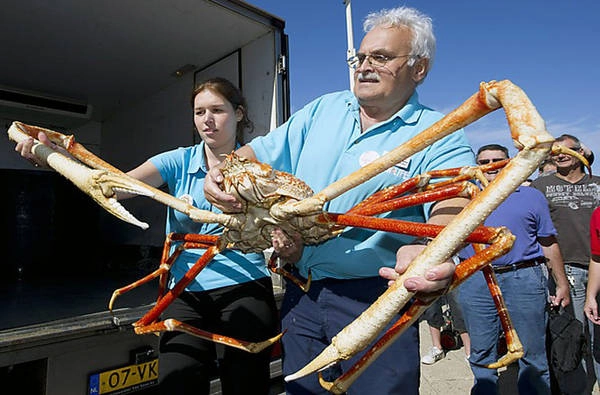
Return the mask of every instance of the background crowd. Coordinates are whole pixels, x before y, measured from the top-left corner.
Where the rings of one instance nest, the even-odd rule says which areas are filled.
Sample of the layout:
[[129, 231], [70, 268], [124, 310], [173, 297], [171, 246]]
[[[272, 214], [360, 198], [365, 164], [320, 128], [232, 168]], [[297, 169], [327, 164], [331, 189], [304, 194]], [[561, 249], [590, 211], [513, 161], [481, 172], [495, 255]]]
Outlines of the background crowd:
[[[510, 252], [491, 263], [514, 325], [524, 348], [524, 356], [520, 359], [516, 386], [521, 394], [581, 394], [590, 393], [599, 374], [600, 337], [597, 295], [600, 291], [600, 270], [599, 266], [600, 239], [600, 178], [590, 174], [580, 159], [556, 149], [540, 166], [536, 175], [512, 194], [488, 217], [485, 224], [491, 226], [507, 226], [517, 238]], [[460, 335], [470, 339], [464, 348], [475, 378], [471, 394], [498, 393], [498, 371], [484, 367], [497, 360], [506, 350], [502, 348], [503, 332], [483, 274], [478, 272], [458, 288], [459, 303], [449, 306], [451, 311], [456, 311], [460, 328], [464, 316], [467, 332]], [[555, 146], [568, 148], [585, 157], [591, 167], [595, 154], [574, 135], [564, 134], [556, 137]], [[477, 163], [481, 165], [508, 159], [508, 149], [495, 143], [478, 148]], [[440, 349], [435, 339], [436, 333], [432, 331], [432, 350], [422, 357], [422, 363], [429, 364], [442, 360], [447, 350]], [[498, 173], [498, 169], [484, 173], [487, 180], [492, 181]], [[470, 254], [467, 248], [459, 253], [463, 259]], [[432, 326], [431, 311], [425, 317]]]

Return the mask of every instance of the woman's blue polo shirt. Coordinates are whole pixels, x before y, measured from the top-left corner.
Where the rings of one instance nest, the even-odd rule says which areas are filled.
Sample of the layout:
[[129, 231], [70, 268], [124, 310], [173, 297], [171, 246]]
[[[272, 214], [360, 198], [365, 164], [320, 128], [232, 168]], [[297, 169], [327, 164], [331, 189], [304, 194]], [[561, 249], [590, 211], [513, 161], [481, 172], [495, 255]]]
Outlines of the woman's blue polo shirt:
[[[219, 213], [218, 209], [214, 207], [205, 199], [203, 190], [205, 177], [208, 170], [204, 158], [204, 141], [197, 145], [178, 149], [159, 154], [149, 159], [156, 166], [163, 179], [167, 183], [170, 195], [180, 198], [185, 195], [192, 199], [191, 204], [198, 208]], [[259, 254], [243, 254], [239, 251], [233, 250], [227, 250], [217, 255], [186, 289], [190, 291], [203, 291], [246, 282], [269, 276], [263, 256]], [[198, 223], [191, 220], [188, 216], [168, 207], [167, 215], [166, 232], [191, 233], [214, 235], [222, 234], [222, 228], [219, 224]], [[183, 252], [174, 263], [171, 270], [170, 289], [187, 272], [205, 251], [204, 249], [191, 249]]]

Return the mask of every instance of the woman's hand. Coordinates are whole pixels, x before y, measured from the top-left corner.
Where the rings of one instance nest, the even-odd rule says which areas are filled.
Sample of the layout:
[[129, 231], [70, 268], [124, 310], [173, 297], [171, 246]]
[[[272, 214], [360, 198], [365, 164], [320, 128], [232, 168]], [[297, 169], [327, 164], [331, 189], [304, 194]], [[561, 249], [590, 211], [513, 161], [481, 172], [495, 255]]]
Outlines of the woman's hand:
[[[28, 137], [25, 141], [17, 143], [15, 147], [15, 151], [19, 153], [22, 157], [26, 159], [30, 162], [36, 167], [47, 167], [45, 163], [39, 160], [32, 152], [32, 148], [35, 141], [33, 137]], [[57, 146], [53, 143], [50, 140], [45, 133], [39, 132], [37, 137], [38, 141], [54, 150], [57, 150]]]

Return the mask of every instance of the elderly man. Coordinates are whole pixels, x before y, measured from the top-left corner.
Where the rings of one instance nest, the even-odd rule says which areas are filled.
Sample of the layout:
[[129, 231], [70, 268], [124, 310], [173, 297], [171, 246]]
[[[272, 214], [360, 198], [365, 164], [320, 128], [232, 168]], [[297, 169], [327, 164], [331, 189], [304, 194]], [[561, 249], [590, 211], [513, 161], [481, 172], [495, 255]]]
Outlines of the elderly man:
[[[407, 141], [441, 118], [441, 114], [419, 103], [416, 87], [424, 81], [431, 67], [435, 49], [435, 39], [430, 18], [411, 8], [402, 7], [369, 14], [364, 23], [366, 34], [356, 55], [347, 61], [354, 70], [354, 92], [346, 91], [327, 94], [315, 100], [296, 113], [285, 123], [265, 136], [257, 138], [238, 150], [238, 154], [267, 163], [278, 169], [292, 173], [305, 181], [315, 192], [353, 172], [395, 147]], [[342, 328], [351, 322], [385, 290], [388, 280], [395, 278], [424, 246], [410, 244], [413, 237], [348, 227], [340, 236], [315, 246], [302, 246], [300, 240], [275, 246], [280, 255], [295, 264], [296, 274], [305, 278], [312, 272], [313, 283], [306, 294], [293, 284], [287, 284], [281, 313], [282, 327], [287, 330], [282, 340], [284, 353], [283, 366], [285, 375], [295, 372], [318, 354]], [[474, 156], [462, 130], [435, 143], [401, 163], [329, 203], [325, 209], [335, 212], [344, 212], [382, 188], [400, 183], [418, 174], [433, 170], [474, 164]], [[420, 366], [418, 328], [413, 326], [372, 364], [349, 390], [348, 394], [418, 394]], [[457, 198], [434, 204], [407, 208], [384, 215], [389, 218], [441, 224], [447, 223], [465, 204], [465, 199]], [[447, 262], [427, 272], [426, 276], [407, 279], [404, 284], [411, 291], [433, 291], [446, 287], [453, 271], [453, 263]], [[205, 194], [216, 206], [227, 211], [239, 210], [241, 205], [218, 188], [223, 176], [217, 171], [212, 171], [205, 184]], [[323, 393], [315, 374], [286, 384], [287, 394], [314, 394]], [[357, 360], [361, 354], [324, 372], [326, 379], [333, 379]]]

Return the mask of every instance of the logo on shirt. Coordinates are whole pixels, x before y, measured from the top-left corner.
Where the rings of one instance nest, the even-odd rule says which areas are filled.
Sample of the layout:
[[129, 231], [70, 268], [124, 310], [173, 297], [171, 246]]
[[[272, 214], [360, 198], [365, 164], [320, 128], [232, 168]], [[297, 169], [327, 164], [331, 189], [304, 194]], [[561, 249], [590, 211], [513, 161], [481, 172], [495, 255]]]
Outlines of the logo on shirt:
[[[410, 158], [408, 158], [395, 165], [386, 171], [386, 172], [405, 179], [408, 178], [408, 173], [407, 171], [410, 165]], [[371, 163], [382, 156], [378, 152], [374, 151], [364, 151], [359, 157], [359, 166], [363, 167]], [[384, 156], [387, 152], [387, 151], [383, 153]]]

